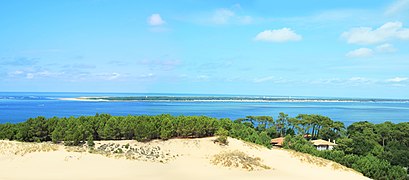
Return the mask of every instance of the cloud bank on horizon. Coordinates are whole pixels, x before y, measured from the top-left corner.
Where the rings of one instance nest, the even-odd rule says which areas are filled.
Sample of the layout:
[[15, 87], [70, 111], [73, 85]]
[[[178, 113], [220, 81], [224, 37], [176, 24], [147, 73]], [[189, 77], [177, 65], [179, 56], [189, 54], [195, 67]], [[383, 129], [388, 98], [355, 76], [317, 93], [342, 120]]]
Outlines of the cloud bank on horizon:
[[365, 0], [358, 2], [352, 0], [340, 2], [321, 1], [313, 3], [295, 1], [275, 2], [262, 0], [250, 1], [193, 1], [183, 0], [171, 3], [163, 0], [154, 2], [122, 1], [26, 1], [22, 3], [7, 1], [0, 2], [0, 39], [0, 88], [4, 91], [56, 91], [107, 92], [146, 92], [240, 94], [369, 97], [409, 98], [409, 0], [399, 0], [383, 2]]

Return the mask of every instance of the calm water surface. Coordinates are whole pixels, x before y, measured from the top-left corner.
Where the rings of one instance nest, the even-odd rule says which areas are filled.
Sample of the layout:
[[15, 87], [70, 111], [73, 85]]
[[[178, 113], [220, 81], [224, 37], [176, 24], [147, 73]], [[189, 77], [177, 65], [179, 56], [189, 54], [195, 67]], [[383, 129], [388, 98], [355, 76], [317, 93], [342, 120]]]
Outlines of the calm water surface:
[[[176, 115], [203, 115], [220, 118], [228, 118], [235, 119], [244, 117], [248, 115], [267, 115], [277, 117], [279, 112], [284, 112], [292, 116], [302, 113], [311, 114], [319, 114], [327, 116], [334, 120], [338, 120], [343, 122], [347, 125], [357, 121], [368, 121], [376, 123], [387, 121], [391, 121], [396, 123], [409, 121], [409, 103], [405, 102], [300, 102], [94, 102], [58, 100], [58, 98], [69, 97], [92, 96], [139, 96], [147, 94], [104, 93], [0, 93], [0, 123], [10, 122], [15, 123], [24, 121], [31, 117], [41, 116], [50, 117], [56, 116], [61, 117], [89, 115], [95, 115], [95, 113], [108, 113], [114, 115], [153, 115], [165, 113]], [[170, 94], [148, 94], [157, 96]], [[183, 96], [183, 94], [173, 95], [171, 96]]]

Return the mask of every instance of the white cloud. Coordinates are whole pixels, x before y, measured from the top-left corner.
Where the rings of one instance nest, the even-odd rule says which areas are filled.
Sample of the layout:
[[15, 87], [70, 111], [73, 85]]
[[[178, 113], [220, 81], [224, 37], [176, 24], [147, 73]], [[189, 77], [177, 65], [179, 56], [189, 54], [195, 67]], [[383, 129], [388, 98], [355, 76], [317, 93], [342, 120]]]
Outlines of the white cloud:
[[254, 78], [252, 82], [255, 83], [262, 83], [266, 82], [277, 83], [287, 83], [291, 82], [291, 80], [285, 79], [281, 77], [269, 76], [265, 76], [267, 77]]
[[65, 73], [57, 72], [52, 72], [45, 70], [36, 70], [31, 69], [27, 70], [18, 70], [11, 72], [8, 73], [8, 75], [9, 77], [20, 78], [32, 79], [39, 78], [57, 77], [62, 75]]
[[327, 84], [336, 85], [342, 85], [355, 86], [373, 84], [379, 82], [379, 81], [375, 79], [371, 79], [363, 77], [353, 77], [349, 78], [335, 78], [325, 79], [321, 79], [310, 81], [311, 84], [318, 84], [329, 85]]
[[375, 48], [377, 52], [386, 53], [395, 52], [396, 50], [392, 44], [386, 43], [381, 45], [380, 45]]
[[407, 81], [409, 78], [405, 77], [394, 77], [396, 78], [387, 79], [386, 81], [388, 82], [399, 83], [405, 81]]
[[371, 81], [370, 80], [366, 78], [362, 77], [352, 77], [348, 79], [348, 81], [353, 82], [360, 82], [363, 83]]
[[242, 9], [241, 5], [238, 3], [235, 4], [231, 7], [234, 9]]
[[118, 73], [112, 73], [111, 75], [106, 78], [109, 80], [113, 80], [118, 79], [121, 75]]
[[344, 83], [348, 85], [357, 86], [367, 84], [372, 84], [377, 83], [377, 80], [365, 78], [366, 77], [352, 77], [348, 79], [344, 82]]
[[27, 73], [26, 76], [27, 79], [33, 79], [35, 77], [33, 73]]
[[396, 0], [395, 2], [388, 7], [385, 11], [385, 15], [393, 15], [400, 12], [405, 10], [408, 9], [409, 5], [409, 0]]
[[252, 17], [250, 16], [241, 16], [237, 17], [238, 22], [241, 24], [250, 24], [254, 21]]
[[99, 78], [98, 77], [104, 80], [115, 80], [121, 77], [121, 74], [117, 73], [113, 72], [115, 73], [110, 73], [96, 74], [95, 77]]
[[167, 71], [173, 70], [182, 64], [183, 63], [179, 60], [170, 59], [168, 60], [152, 60], [147, 59], [140, 61], [137, 63], [143, 65], [147, 66], [152, 69], [158, 69], [162, 70]]
[[160, 14], [152, 14], [148, 19], [148, 24], [152, 26], [159, 26], [165, 24], [165, 21], [161, 18]]
[[360, 49], [356, 49], [351, 51], [346, 54], [347, 57], [354, 58], [362, 58], [371, 57], [373, 54], [373, 50], [368, 48], [358, 48]]
[[215, 10], [212, 14], [210, 19], [210, 23], [219, 25], [230, 24], [249, 24], [253, 22], [253, 18], [250, 16], [245, 15], [243, 16], [238, 14], [233, 10], [237, 10], [241, 9], [240, 5], [238, 3], [231, 8], [222, 8]]
[[207, 81], [211, 78], [209, 76], [205, 75], [199, 75], [198, 77], [197, 75], [197, 80], [202, 81]]
[[25, 73], [23, 72], [25, 71], [17, 70], [13, 72], [9, 72], [8, 75], [11, 76], [17, 76]]
[[256, 83], [260, 83], [272, 80], [274, 79], [274, 76], [267, 76], [269, 77], [255, 78], [253, 82]]
[[376, 29], [374, 29], [370, 27], [363, 27], [353, 28], [348, 31], [342, 33], [341, 37], [342, 37], [346, 39], [348, 43], [353, 44], [372, 44], [381, 43], [386, 41], [395, 39], [404, 40], [409, 40], [409, 29], [405, 28], [403, 28], [403, 24], [400, 22], [388, 22]]
[[289, 28], [281, 28], [283, 29], [270, 30], [266, 30], [256, 35], [255, 40], [259, 41], [276, 42], [299, 41], [302, 39], [302, 36], [298, 34], [297, 34], [292, 30]]
[[235, 13], [233, 11], [226, 9], [219, 9], [215, 11], [212, 18], [212, 22], [214, 22], [216, 24], [226, 24], [231, 18], [235, 16]]
[[140, 78], [144, 79], [153, 78], [155, 75], [152, 73], [148, 73], [150, 74], [144, 74], [140, 75]]

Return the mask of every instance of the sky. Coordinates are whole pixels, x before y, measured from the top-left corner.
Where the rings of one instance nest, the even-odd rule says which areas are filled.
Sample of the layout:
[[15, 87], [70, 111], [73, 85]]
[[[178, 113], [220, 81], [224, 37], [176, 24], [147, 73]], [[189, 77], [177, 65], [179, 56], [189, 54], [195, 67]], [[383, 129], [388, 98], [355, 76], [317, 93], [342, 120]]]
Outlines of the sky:
[[24, 0], [1, 0], [0, 8], [0, 92], [110, 92], [222, 94], [339, 97], [404, 98], [409, 98], [409, 0], [335, 0], [283, 1], [261, 0], [186, 0], [170, 1], [166, 0], [144, 1], [122, 0], [44, 0], [40, 1]]

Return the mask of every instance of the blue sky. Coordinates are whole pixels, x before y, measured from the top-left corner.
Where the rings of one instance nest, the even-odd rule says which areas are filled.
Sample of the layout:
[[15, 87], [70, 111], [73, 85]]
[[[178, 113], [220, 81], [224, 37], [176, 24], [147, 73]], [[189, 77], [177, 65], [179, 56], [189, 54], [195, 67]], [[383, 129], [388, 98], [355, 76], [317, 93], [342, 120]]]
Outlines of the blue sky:
[[0, 0], [0, 91], [93, 92], [181, 93], [234, 94], [301, 96], [374, 97], [397, 98], [409, 98], [409, 0], [384, 1], [376, 0], [346, 0], [276, 1], [264, 0], [244, 1], [238, 0], [214, 1], [185, 0], [171, 1], [80, 0], [60, 1]]

